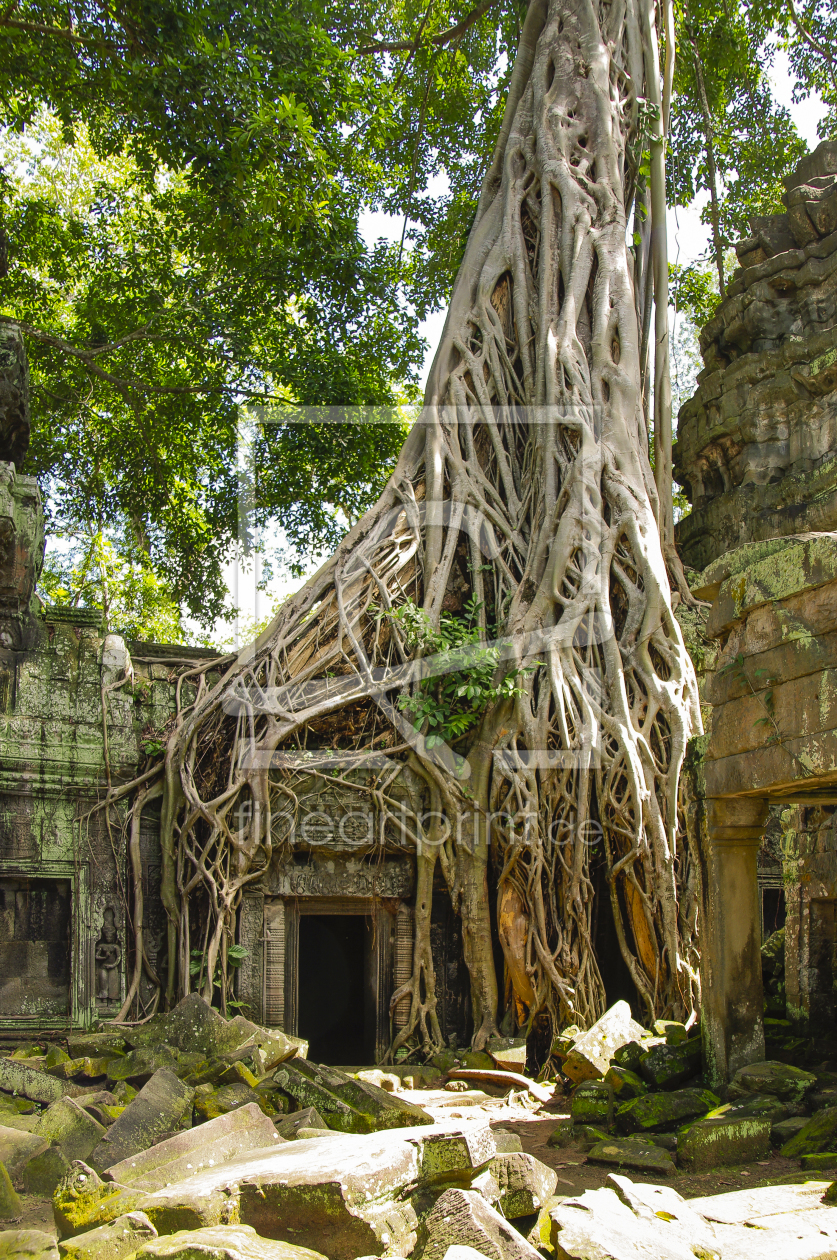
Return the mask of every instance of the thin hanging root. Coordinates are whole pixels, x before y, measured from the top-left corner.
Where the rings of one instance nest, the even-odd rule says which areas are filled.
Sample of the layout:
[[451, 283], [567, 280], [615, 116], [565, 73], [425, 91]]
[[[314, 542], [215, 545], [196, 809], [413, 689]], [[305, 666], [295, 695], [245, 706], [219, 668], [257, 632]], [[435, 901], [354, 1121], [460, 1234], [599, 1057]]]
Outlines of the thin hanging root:
[[[390, 1048], [442, 1046], [429, 936], [437, 864], [462, 923], [477, 1048], [496, 1032], [498, 1016], [489, 880], [512, 881], [520, 906], [514, 942], [504, 936], [518, 1017], [590, 1023], [607, 1000], [592, 937], [595, 888], [611, 899], [621, 949], [649, 1015], [691, 1018], [699, 1001], [695, 942], [698, 870], [693, 846], [679, 842], [676, 789], [687, 737], [700, 726], [695, 677], [675, 618], [659, 535], [640, 384], [639, 271], [626, 249], [626, 226], [643, 146], [641, 109], [653, 19], [633, 1], [532, 0], [497, 151], [484, 187], [426, 393], [426, 407], [378, 504], [353, 528], [331, 559], [281, 610], [255, 647], [179, 710], [165, 759], [162, 842], [164, 903], [169, 917], [169, 1003], [189, 988], [190, 941], [210, 942], [209, 965], [197, 979], [207, 996], [231, 993], [226, 960], [242, 892], [286, 853], [313, 774], [339, 772], [333, 790], [365, 798], [376, 819], [370, 849], [381, 857], [387, 846], [416, 855], [413, 975], [392, 999], [410, 998], [410, 1017]], [[498, 643], [493, 697], [448, 748], [430, 748], [398, 705], [401, 695], [430, 695], [417, 670], [454, 669], [466, 698], [473, 665], [462, 656], [455, 668], [408, 644], [398, 615], [409, 598], [423, 606], [431, 630], [446, 616], [476, 619], [483, 640]], [[363, 757], [387, 753], [385, 769]], [[317, 767], [323, 749], [333, 762]]]

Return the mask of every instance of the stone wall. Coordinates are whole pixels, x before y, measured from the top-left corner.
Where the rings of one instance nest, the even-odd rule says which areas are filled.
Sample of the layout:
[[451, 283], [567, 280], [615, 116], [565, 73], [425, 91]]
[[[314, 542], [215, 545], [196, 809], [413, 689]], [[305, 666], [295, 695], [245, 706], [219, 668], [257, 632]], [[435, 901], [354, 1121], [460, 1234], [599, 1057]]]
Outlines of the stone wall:
[[676, 527], [677, 544], [684, 564], [700, 570], [725, 552], [747, 542], [809, 531], [837, 531], [837, 143], [827, 142], [803, 160], [786, 183], [786, 213], [751, 219], [752, 236], [735, 247], [742, 267], [732, 276], [725, 300], [699, 336], [704, 365], [696, 394], [680, 409], [673, 473], [692, 503], [692, 510]]

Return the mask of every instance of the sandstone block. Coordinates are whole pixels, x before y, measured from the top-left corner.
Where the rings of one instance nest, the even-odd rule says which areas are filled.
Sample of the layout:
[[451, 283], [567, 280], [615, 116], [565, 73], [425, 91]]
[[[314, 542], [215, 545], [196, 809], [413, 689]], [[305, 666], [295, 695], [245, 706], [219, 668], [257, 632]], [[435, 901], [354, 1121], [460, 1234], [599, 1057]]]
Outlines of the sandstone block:
[[640, 1220], [612, 1188], [585, 1192], [576, 1199], [568, 1199], [550, 1211], [552, 1226], [551, 1244], [556, 1256], [563, 1260], [645, 1260], [694, 1260], [695, 1252], [681, 1237], [680, 1229], [667, 1220], [652, 1216]]
[[454, 1246], [472, 1248], [488, 1260], [535, 1260], [539, 1253], [505, 1219], [476, 1192], [451, 1188], [441, 1195], [423, 1222], [423, 1240], [416, 1254], [423, 1260], [443, 1260], [449, 1249]]
[[304, 1142], [280, 1143], [273, 1149], [252, 1152], [144, 1197], [141, 1206], [161, 1234], [239, 1221], [254, 1227], [262, 1235], [292, 1236], [298, 1245], [319, 1247], [331, 1260], [347, 1260], [384, 1253], [408, 1254], [414, 1245], [417, 1219], [411, 1203], [401, 1197], [406, 1188], [416, 1185], [420, 1172], [419, 1144], [389, 1133], [360, 1136], [330, 1133]]
[[37, 1129], [39, 1134], [58, 1145], [68, 1161], [87, 1159], [106, 1132], [106, 1127], [100, 1123], [74, 1100], [70, 1098], [64, 1098], [49, 1106], [41, 1115]]
[[215, 1089], [205, 1087], [206, 1093], [200, 1087], [195, 1091], [194, 1104], [195, 1115], [204, 1121], [210, 1121], [247, 1105], [261, 1106], [260, 1094], [242, 1080], [232, 1084], [227, 1084]]
[[720, 1249], [713, 1227], [694, 1210], [690, 1201], [686, 1200], [671, 1187], [633, 1181], [624, 1175], [610, 1173], [608, 1179], [620, 1199], [640, 1221], [650, 1220], [657, 1228], [662, 1221], [668, 1226], [667, 1233], [676, 1235], [687, 1242], [697, 1256], [716, 1256]]
[[0, 1234], [0, 1259], [5, 1260], [58, 1260], [58, 1251], [54, 1238], [50, 1235], [38, 1230], [2, 1230]]
[[14, 1128], [0, 1125], [0, 1160], [13, 1180], [17, 1180], [21, 1175], [28, 1161], [45, 1151], [49, 1145], [49, 1140], [37, 1134]]
[[497, 1202], [498, 1209], [506, 1219], [513, 1219], [537, 1212], [555, 1192], [557, 1184], [557, 1173], [532, 1156], [519, 1151], [510, 1151], [497, 1154], [490, 1162], [489, 1169], [497, 1184], [499, 1192]]
[[806, 1094], [816, 1087], [816, 1076], [792, 1065], [776, 1061], [766, 1061], [742, 1067], [736, 1072], [728, 1089], [728, 1099], [734, 1100], [749, 1094], [769, 1094], [791, 1102], [800, 1102]]
[[21, 1202], [12, 1185], [11, 1179], [5, 1165], [0, 1162], [0, 1220], [14, 1220], [21, 1217], [23, 1210]]
[[782, 1156], [797, 1157], [832, 1150], [837, 1144], [837, 1107], [831, 1107], [817, 1113], [798, 1132], [787, 1141], [781, 1149]]
[[770, 1151], [771, 1122], [769, 1117], [731, 1115], [708, 1117], [695, 1121], [678, 1139], [678, 1162], [692, 1171], [701, 1171], [722, 1165], [746, 1163], [765, 1158]]
[[53, 1197], [53, 1213], [59, 1237], [63, 1239], [91, 1230], [111, 1222], [124, 1214], [137, 1210], [148, 1196], [115, 1183], [104, 1183], [92, 1168], [82, 1161], [74, 1161], [55, 1190]]
[[160, 1069], [151, 1078], [104, 1135], [90, 1157], [90, 1164], [101, 1171], [151, 1146], [155, 1139], [177, 1128], [192, 1103], [193, 1090], [166, 1069]]
[[574, 1124], [600, 1124], [607, 1127], [612, 1118], [614, 1101], [610, 1086], [602, 1080], [588, 1079], [580, 1083], [573, 1092], [571, 1098], [571, 1114]]
[[264, 1260], [325, 1260], [320, 1253], [287, 1242], [261, 1237], [251, 1227], [244, 1225], [222, 1225], [191, 1231], [181, 1231], [145, 1244], [137, 1251], [137, 1260], [204, 1260]]
[[6, 1058], [0, 1058], [0, 1089], [12, 1093], [21, 1094], [34, 1102], [47, 1103], [55, 1102], [67, 1092], [66, 1085], [52, 1076], [28, 1066], [24, 1063]]
[[612, 1064], [604, 1078], [604, 1082], [611, 1090], [615, 1099], [620, 1103], [641, 1095], [647, 1092], [647, 1086], [639, 1076], [628, 1068], [618, 1064]]
[[493, 1038], [488, 1041], [487, 1049], [494, 1063], [499, 1069], [521, 1073], [525, 1071], [527, 1052], [526, 1038]]
[[721, 1101], [707, 1090], [693, 1089], [683, 1089], [667, 1093], [647, 1094], [621, 1105], [616, 1112], [616, 1126], [624, 1133], [671, 1128], [687, 1120], [704, 1115]]
[[308, 1107], [273, 1122], [279, 1135], [290, 1140], [296, 1137], [301, 1128], [327, 1131], [328, 1127], [315, 1107]]
[[494, 1140], [497, 1153], [517, 1152], [522, 1151], [522, 1143], [520, 1137], [514, 1132], [500, 1128], [492, 1128], [491, 1135]]
[[800, 1160], [800, 1166], [803, 1171], [819, 1171], [832, 1170], [837, 1168], [837, 1153], [832, 1151], [802, 1156]]
[[356, 1080], [332, 1068], [311, 1064], [304, 1060], [295, 1060], [281, 1065], [273, 1077], [276, 1084], [302, 1107], [314, 1106], [330, 1128], [343, 1132], [365, 1133], [413, 1125], [433, 1124], [432, 1118], [420, 1107], [365, 1082]]
[[27, 1162], [22, 1175], [23, 1183], [26, 1193], [50, 1198], [70, 1167], [70, 1163], [59, 1146], [51, 1146]]
[[792, 1116], [775, 1122], [771, 1129], [771, 1140], [775, 1146], [781, 1147], [808, 1124], [808, 1116]]
[[633, 1020], [628, 1003], [621, 1000], [613, 1006], [585, 1033], [575, 1039], [564, 1061], [562, 1070], [572, 1081], [579, 1081], [604, 1077], [616, 1052], [629, 1041], [640, 1039], [644, 1030]]
[[173, 1053], [165, 1044], [138, 1048], [112, 1062], [109, 1069], [109, 1079], [115, 1082], [127, 1081], [135, 1086], [141, 1086], [147, 1083], [159, 1068], [166, 1068], [174, 1072], [179, 1067], [179, 1056]]
[[58, 1243], [61, 1260], [122, 1260], [127, 1256], [131, 1256], [145, 1243], [157, 1237], [157, 1231], [148, 1218], [140, 1211], [124, 1214], [109, 1223]]
[[639, 1073], [652, 1089], [673, 1089], [689, 1080], [701, 1071], [702, 1061], [702, 1045], [700, 1036], [675, 1045], [666, 1043], [655, 1046], [645, 1052], [639, 1062]]
[[108, 1168], [102, 1179], [149, 1192], [197, 1174], [202, 1168], [210, 1168], [229, 1161], [246, 1152], [279, 1144], [282, 1140], [270, 1119], [254, 1103], [248, 1105], [195, 1128], [179, 1133]]
[[112, 1056], [125, 1051], [126, 1045], [124, 1038], [116, 1033], [102, 1032], [92, 1033], [69, 1034], [68, 1043], [70, 1057], [74, 1059], [107, 1055]]
[[655, 1144], [628, 1139], [614, 1138], [594, 1145], [588, 1153], [587, 1158], [590, 1162], [656, 1173], [666, 1176], [674, 1172], [674, 1161], [669, 1153]]

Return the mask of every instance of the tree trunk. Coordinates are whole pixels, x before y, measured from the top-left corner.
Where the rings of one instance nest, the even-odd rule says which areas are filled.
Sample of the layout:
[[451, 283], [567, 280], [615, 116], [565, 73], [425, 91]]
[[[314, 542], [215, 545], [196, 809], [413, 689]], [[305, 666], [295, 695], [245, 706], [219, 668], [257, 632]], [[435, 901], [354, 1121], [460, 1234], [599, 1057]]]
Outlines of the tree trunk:
[[[176, 827], [163, 844], [188, 850], [190, 876], [212, 886], [214, 904], [231, 906], [238, 887], [266, 871], [276, 839], [268, 817], [298, 810], [298, 784], [320, 774], [373, 804], [382, 839], [404, 830], [390, 787], [408, 764], [425, 784], [435, 822], [410, 813], [407, 830], [417, 848], [414, 976], [392, 999], [411, 995], [411, 1018], [395, 1044], [440, 1045], [429, 942], [433, 871], [438, 860], [462, 920], [478, 1048], [496, 1031], [498, 1016], [489, 901], [489, 862], [499, 891], [501, 943], [513, 952], [514, 993], [529, 1015], [588, 1023], [602, 1013], [606, 996], [591, 931], [593, 861], [603, 861], [621, 948], [648, 1016], [685, 1018], [697, 1003], [696, 941], [678, 913], [678, 884], [691, 877], [689, 851], [677, 838], [677, 783], [687, 737], [700, 723], [694, 674], [671, 606], [640, 387], [640, 331], [626, 231], [642, 150], [648, 66], [657, 73], [653, 13], [636, 0], [535, 0], [527, 15], [503, 124], [428, 383], [424, 410], [379, 503], [352, 529], [331, 559], [282, 609], [249, 655], [181, 719], [170, 750], [183, 796], [163, 815]], [[399, 694], [440, 697], [452, 672], [466, 693], [489, 658], [493, 682], [462, 732], [437, 745], [398, 708]], [[355, 757], [351, 768], [324, 771], [294, 763], [300, 734], [320, 731], [342, 713], [330, 748]], [[233, 801], [265, 793], [265, 766], [278, 752], [282, 764], [269, 774], [270, 809], [253, 810], [246, 835], [229, 825]], [[201, 787], [195, 777], [208, 738], [227, 741], [229, 774]], [[480, 626], [479, 641], [452, 653], [431, 645], [451, 620]], [[361, 775], [356, 769], [385, 748], [389, 770]], [[507, 907], [515, 906], [514, 934], [501, 925]]]

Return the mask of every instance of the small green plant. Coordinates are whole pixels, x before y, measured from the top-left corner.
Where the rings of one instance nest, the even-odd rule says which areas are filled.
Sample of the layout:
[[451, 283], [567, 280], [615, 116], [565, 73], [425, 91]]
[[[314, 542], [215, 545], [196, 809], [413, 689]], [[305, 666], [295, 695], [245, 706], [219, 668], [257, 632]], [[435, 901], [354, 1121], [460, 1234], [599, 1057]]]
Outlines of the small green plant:
[[479, 614], [482, 604], [473, 596], [465, 603], [462, 618], [443, 612], [438, 629], [433, 627], [425, 611], [409, 600], [389, 614], [399, 629], [408, 648], [420, 653], [422, 657], [434, 656], [433, 674], [419, 682], [417, 693], [400, 697], [399, 708], [410, 715], [416, 730], [426, 730], [426, 746], [430, 748], [445, 743], [454, 743], [475, 725], [489, 704], [526, 694], [517, 683], [518, 676], [533, 672], [537, 663], [509, 672], [497, 682], [495, 678], [500, 660], [502, 643], [487, 644], [481, 637]]

